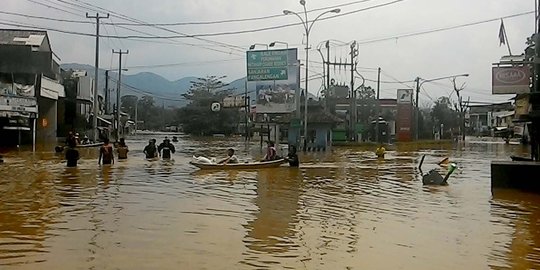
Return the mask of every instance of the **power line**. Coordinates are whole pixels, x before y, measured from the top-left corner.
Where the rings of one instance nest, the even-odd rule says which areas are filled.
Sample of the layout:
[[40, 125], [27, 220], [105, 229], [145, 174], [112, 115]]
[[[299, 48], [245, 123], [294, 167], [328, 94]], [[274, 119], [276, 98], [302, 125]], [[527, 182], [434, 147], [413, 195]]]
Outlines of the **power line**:
[[[290, 23], [290, 24], [254, 29], [236, 31], [224, 32], [197, 34], [187, 34], [172, 30], [158, 26], [152, 26], [155, 28], [178, 34], [179, 35], [153, 37], [129, 35], [125, 36], [108, 36], [114, 38], [135, 39], [133, 38], [144, 39], [167, 39], [188, 38], [192, 38], [223, 45], [227, 47], [231, 47], [237, 49], [242, 49], [241, 47], [220, 42], [213, 41], [201, 38], [201, 37], [218, 36], [241, 34], [259, 32], [300, 25], [302, 23]], [[318, 20], [327, 20], [373, 9], [383, 7], [401, 2], [406, 0], [395, 0], [393, 1], [372, 6], [351, 11], [344, 13], [321, 18]], [[139, 24], [144, 24], [145, 22], [125, 16], [110, 10], [98, 7], [102, 12], [103, 11], [109, 12], [119, 18], [129, 21], [135, 22]], [[92, 7], [97, 7], [94, 5], [86, 3], [80, 0], [76, 0]], [[27, 0], [31, 2], [35, 0]]]
[[532, 14], [534, 14], [534, 11], [527, 11], [529, 12], [524, 12], [510, 15], [486, 20], [468, 23], [457, 25], [447, 27], [443, 27], [429, 30], [421, 31], [407, 34], [397, 35], [389, 37], [373, 39], [369, 40], [359, 41], [358, 44], [366, 44], [373, 43], [390, 40], [401, 38], [416, 36], [443, 31], [451, 30], [475, 25], [482, 24], [490, 22], [498, 21], [502, 19], [511, 18]]
[[45, 7], [54, 9], [62, 11], [66, 13], [68, 13], [76, 16], [80, 16], [82, 15], [77, 13], [71, 12], [71, 11], [56, 7], [48, 5], [49, 4], [42, 3], [35, 0], [27, 0], [27, 1], [40, 5], [45, 6]]
[[[389, 37], [383, 38], [360, 41], [359, 44], [365, 44], [379, 42], [399, 38], [409, 37], [443, 31], [455, 29], [491, 22], [500, 20], [502, 18], [510, 18], [532, 14], [535, 11], [530, 11], [510, 15], [492, 19], [446, 27], [423, 31], [407, 34], [397, 35]], [[236, 34], [249, 33], [272, 30], [297, 25], [301, 23], [294, 23], [285, 25], [270, 27], [232, 32], [228, 32], [188, 35], [183, 34], [179, 36], [159, 36], [155, 37], [143, 36], [103, 36], [106, 37], [121, 39], [163, 39], [186, 38], [197, 38], [203, 36], [212, 36]], [[70, 31], [46, 27], [31, 26], [39, 29], [83, 36], [94, 36], [93, 34]], [[324, 20], [346, 15], [373, 8], [396, 3], [405, 0], [398, 0], [391, 2], [366, 8], [328, 17], [322, 18], [319, 20]], [[18, 23], [2, 23], [2, 24], [11, 26], [22, 27], [27, 27], [29, 26]], [[26, 0], [44, 5], [43, 3], [36, 2], [33, 0]], [[241, 48], [238, 45], [234, 47]], [[220, 51], [223, 53], [231, 53]], [[206, 42], [212, 42], [211, 40]], [[47, 5], [46, 5], [48, 7], [52, 7]], [[167, 29], [169, 31], [173, 31], [168, 29]]]
[[[259, 32], [284, 28], [303, 24], [298, 22], [299, 23], [293, 23], [275, 26], [244, 30], [223, 32], [210, 33], [196, 34], [191, 34], [191, 35], [178, 32], [171, 30], [166, 29], [171, 32], [177, 33], [178, 35], [165, 36], [161, 36], [157, 38], [164, 39], [191, 38], [201, 39], [201, 37], [208, 37], [221, 36], [242, 34]], [[401, 2], [406, 0], [395, 0], [393, 1], [360, 9], [359, 9], [344, 13], [330, 16], [318, 19], [319, 21], [332, 19], [335, 18], [373, 9], [387, 6]], [[140, 39], [149, 38], [153, 37], [141, 36], [132, 36], [129, 35], [125, 36], [119, 36], [115, 38], [124, 38], [128, 39], [135, 38], [142, 38]]]
[[[103, 10], [104, 10], [113, 14], [122, 19], [133, 22], [141, 24], [147, 24], [147, 22], [130, 17], [114, 11], [105, 9], [96, 5], [90, 4], [84, 1], [80, 0], [74, 0], [76, 1], [84, 4], [85, 5]], [[220, 44], [226, 47], [233, 49], [239, 50], [243, 52], [244, 50], [237, 46], [221, 42], [205, 39], [197, 37], [192, 37], [192, 38], [210, 43], [216, 44]], [[153, 26], [154, 28], [163, 30], [188, 37], [190, 37], [189, 35], [173, 30], [159, 26]]]
[[245, 60], [245, 58], [235, 58], [233, 59], [228, 59], [216, 60], [208, 61], [188, 62], [173, 63], [167, 64], [146, 65], [130, 66], [125, 68], [131, 69], [146, 68], [154, 68], [169, 67], [176, 66], [193, 65], [212, 64], [216, 63], [220, 63], [236, 61]]
[[[147, 90], [145, 90], [129, 85], [125, 83], [121, 83], [122, 86], [129, 88], [130, 91], [145, 95], [151, 96], [162, 100], [174, 101], [181, 102], [186, 100], [184, 98], [180, 98], [180, 99], [158, 95]], [[118, 80], [114, 78], [108, 78], [113, 82], [118, 82]]]
[[0, 14], [4, 14], [14, 16], [24, 17], [26, 18], [37, 19], [54, 21], [61, 22], [75, 23], [86, 24], [95, 24], [95, 22], [80, 20], [73, 20], [54, 18], [46, 17], [42, 16], [32, 15], [20, 13], [4, 11], [0, 11]]
[[[149, 23], [145, 24], [127, 23], [121, 23], [117, 25], [147, 26], [172, 26], [195, 25], [207, 25], [229, 23], [242, 22], [255, 21], [276, 18], [288, 16], [282, 13], [281, 14], [269, 15], [265, 16], [248, 18], [234, 19], [229, 19], [210, 21], [188, 22], [161, 23]], [[307, 11], [309, 13], [328, 9], [332, 9], [342, 7], [353, 5], [366, 2], [372, 1], [374, 0], [362, 0], [358, 1], [354, 1], [342, 4], [332, 6], [328, 6]]]
[[[99, 11], [103, 10], [111, 13], [122, 19], [134, 22], [143, 23], [143, 22], [127, 16], [97, 6], [83, 2], [84, 4], [89, 5], [91, 10], [95, 11]], [[88, 7], [77, 4], [64, 1], [58, 0], [57, 1], [71, 5], [72, 5], [78, 8], [71, 8], [77, 10], [81, 8], [87, 9]], [[157, 35], [153, 35], [145, 32], [143, 32], [122, 26], [117, 26], [124, 29], [148, 35], [152, 37], [157, 37]], [[226, 47], [229, 47], [234, 49], [234, 45], [230, 45], [225, 43], [216, 42], [209, 40], [205, 40], [206, 42], [211, 42], [222, 45]], [[202, 45], [197, 46], [206, 49], [223, 53], [229, 54], [231, 53], [223, 51], [215, 49], [209, 48]], [[55, 9], [72, 14], [75, 14], [64, 9], [53, 6], [46, 5], [47, 7]], [[171, 31], [175, 33], [182, 34], [181, 33], [164, 28], [160, 27], [156, 27], [156, 28], [168, 31]], [[38, 4], [45, 5], [45, 4], [37, 2], [34, 0], [27, 0]], [[108, 35], [107, 38], [116, 38], [116, 37]], [[67, 33], [67, 31], [63, 31], [63, 33]], [[49, 31], [54, 31], [53, 29]], [[201, 39], [199, 40], [203, 40], [205, 39]], [[83, 1], [78, 1], [81, 2]], [[60, 32], [62, 31], [57, 31]]]

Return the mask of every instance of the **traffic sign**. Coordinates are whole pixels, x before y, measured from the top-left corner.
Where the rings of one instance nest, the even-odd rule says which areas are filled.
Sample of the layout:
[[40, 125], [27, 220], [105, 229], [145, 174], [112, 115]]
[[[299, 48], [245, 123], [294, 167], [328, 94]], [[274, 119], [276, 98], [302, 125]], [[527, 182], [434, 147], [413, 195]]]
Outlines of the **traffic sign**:
[[288, 80], [288, 50], [267, 50], [263, 51], [247, 51], [247, 80], [250, 81]]

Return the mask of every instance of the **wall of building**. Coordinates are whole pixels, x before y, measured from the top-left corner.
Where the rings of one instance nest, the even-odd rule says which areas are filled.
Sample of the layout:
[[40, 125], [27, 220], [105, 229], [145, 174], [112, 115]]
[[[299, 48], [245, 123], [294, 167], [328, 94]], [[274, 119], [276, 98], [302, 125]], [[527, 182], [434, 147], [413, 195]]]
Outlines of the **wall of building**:
[[57, 133], [57, 100], [49, 99], [50, 98], [38, 97], [38, 106], [39, 116], [37, 124], [37, 141], [42, 142], [49, 142], [56, 141]]

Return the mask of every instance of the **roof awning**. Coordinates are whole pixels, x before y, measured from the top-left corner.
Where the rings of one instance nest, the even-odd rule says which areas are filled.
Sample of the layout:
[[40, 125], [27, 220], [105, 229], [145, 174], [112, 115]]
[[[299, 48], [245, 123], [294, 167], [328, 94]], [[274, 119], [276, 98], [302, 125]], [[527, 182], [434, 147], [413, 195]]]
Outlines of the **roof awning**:
[[498, 118], [503, 118], [512, 116], [516, 113], [514, 112], [510, 112], [503, 114], [495, 116]]
[[98, 116], [97, 119], [108, 125], [112, 125], [113, 124], [109, 121], [103, 118]]

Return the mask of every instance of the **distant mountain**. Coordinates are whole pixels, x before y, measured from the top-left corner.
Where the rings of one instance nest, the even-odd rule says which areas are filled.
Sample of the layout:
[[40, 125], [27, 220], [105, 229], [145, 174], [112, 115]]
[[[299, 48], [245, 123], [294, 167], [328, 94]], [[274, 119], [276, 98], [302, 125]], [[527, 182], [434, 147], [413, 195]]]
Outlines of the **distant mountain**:
[[[178, 107], [183, 106], [188, 102], [182, 100], [181, 94], [185, 93], [189, 90], [190, 82], [196, 79], [198, 77], [185, 77], [175, 81], [170, 81], [160, 75], [150, 72], [142, 72], [137, 74], [127, 75], [122, 74], [122, 95], [126, 94], [130, 94], [138, 96], [142, 96], [146, 93], [153, 95], [158, 104], [164, 100], [166, 106], [174, 106]], [[87, 71], [88, 76], [94, 76], [94, 67], [90, 65], [73, 63], [63, 64], [60, 67], [65, 70], [73, 69], [74, 70], [82, 70]], [[116, 89], [117, 81], [118, 76], [116, 71], [109, 71], [109, 89]], [[105, 84], [105, 69], [100, 69], [98, 87], [101, 94], [104, 94]]]
[[[189, 90], [192, 81], [198, 78], [192, 76], [183, 78], [173, 81], [171, 81], [157, 74], [150, 72], [142, 72], [137, 74], [127, 75], [122, 75], [122, 83], [125, 84], [122, 88], [122, 95], [127, 94], [135, 95], [140, 97], [147, 93], [154, 96], [157, 104], [162, 104], [163, 99], [166, 106], [170, 106], [181, 107], [186, 105], [187, 101], [183, 100], [181, 95]], [[73, 69], [74, 70], [85, 70], [89, 76], [94, 76], [94, 67], [90, 65], [73, 63], [63, 64], [60, 67], [65, 70]], [[229, 82], [229, 87], [234, 89], [234, 94], [242, 96], [245, 92], [245, 87], [246, 77]], [[105, 88], [105, 69], [100, 69], [98, 87], [102, 95]], [[109, 89], [115, 89], [118, 76], [116, 71], [109, 71]], [[248, 93], [252, 101], [257, 97], [255, 92]], [[310, 93], [310, 97], [316, 99], [316, 97]], [[128, 85], [132, 87], [124, 86]], [[114, 97], [112, 102], [114, 103]]]

